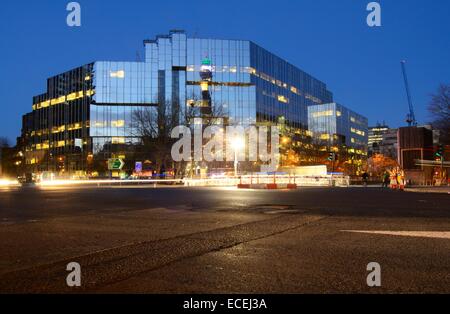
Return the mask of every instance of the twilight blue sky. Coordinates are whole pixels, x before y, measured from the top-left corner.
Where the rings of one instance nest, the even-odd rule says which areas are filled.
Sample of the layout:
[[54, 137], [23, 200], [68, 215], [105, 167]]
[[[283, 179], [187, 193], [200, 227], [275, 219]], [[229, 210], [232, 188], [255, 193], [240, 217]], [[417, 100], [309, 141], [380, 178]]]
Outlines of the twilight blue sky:
[[370, 29], [366, 23], [368, 0], [235, 0], [217, 1], [183, 0], [154, 1], [146, 0], [78, 0], [82, 7], [82, 28], [69, 28], [66, 24], [66, 7], [68, 0], [38, 0], [23, 1], [3, 0], [0, 4], [0, 58], [2, 73], [0, 77], [1, 115], [0, 136], [8, 136], [12, 142], [20, 134], [21, 115], [31, 110], [32, 96], [45, 91], [47, 77], [96, 60], [135, 60], [137, 50], [143, 56], [142, 40], [166, 33], [171, 29], [185, 29], [189, 35], [251, 40], [325, 82], [333, 93], [336, 101], [368, 117], [370, 125], [384, 120], [393, 127], [402, 126], [408, 109], [399, 60], [408, 59], [407, 67], [417, 118], [421, 124], [430, 120], [425, 107], [429, 101], [429, 94], [435, 91], [440, 83], [450, 83], [450, 0], [381, 0], [383, 27]]

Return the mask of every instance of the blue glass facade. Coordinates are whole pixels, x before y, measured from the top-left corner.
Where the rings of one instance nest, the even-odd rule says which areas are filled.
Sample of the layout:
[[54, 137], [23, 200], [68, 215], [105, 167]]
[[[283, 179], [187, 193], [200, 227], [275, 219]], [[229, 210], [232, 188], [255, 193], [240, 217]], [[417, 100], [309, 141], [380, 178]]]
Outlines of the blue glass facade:
[[200, 70], [203, 62], [206, 57], [212, 61], [213, 81], [209, 89], [213, 111], [220, 112], [226, 116], [230, 124], [277, 123], [282, 116], [288, 125], [306, 130], [308, 123], [308, 106], [332, 101], [333, 97], [325, 84], [252, 42], [247, 40], [229, 40], [190, 38], [182, 31], [173, 31], [168, 35], [158, 35], [154, 40], [144, 40], [145, 58], [144, 62], [95, 62], [94, 67], [94, 82], [95, 90], [94, 101], [90, 111], [91, 126], [90, 135], [93, 139], [93, 153], [99, 152], [108, 142], [130, 143], [138, 141], [131, 114], [141, 106], [153, 106], [155, 111], [164, 106], [169, 106], [165, 113], [178, 115], [181, 124], [185, 119], [186, 108], [199, 105], [202, 99]]
[[340, 147], [344, 146], [350, 148], [352, 152], [361, 155], [367, 155], [368, 131], [368, 119], [345, 107], [337, 103], [308, 106], [308, 121], [309, 129], [312, 133], [313, 138], [330, 146], [335, 146]]
[[[133, 122], [133, 113], [144, 108], [158, 115], [170, 115], [184, 124], [188, 108], [197, 108], [202, 102], [202, 95], [200, 71], [204, 58], [211, 60], [212, 79], [209, 88], [212, 110], [220, 112], [230, 124], [274, 124], [281, 120], [288, 126], [306, 131], [308, 127], [308, 108], [333, 102], [333, 96], [325, 84], [279, 57], [248, 40], [231, 40], [188, 38], [184, 32], [175, 30], [166, 35], [160, 35], [153, 39], [144, 41], [145, 58], [138, 62], [121, 62], [97, 61], [49, 79], [47, 93], [34, 97], [32, 118], [37, 122], [29, 146], [31, 164], [41, 164], [45, 158], [48, 166], [52, 164], [50, 156], [65, 156], [70, 152], [73, 159], [80, 158], [72, 164], [71, 169], [84, 169], [86, 163], [82, 161], [91, 156], [100, 156], [104, 159], [117, 156], [126, 157], [130, 148], [141, 140], [139, 132]], [[354, 136], [354, 140], [359, 142], [365, 139]], [[352, 137], [346, 135], [346, 141], [351, 141]], [[52, 117], [52, 122], [46, 120], [48, 116]], [[54, 170], [59, 167], [46, 166]]]
[[252, 72], [251, 81], [256, 87], [256, 104], [258, 121], [262, 121], [277, 122], [279, 117], [284, 117], [288, 125], [307, 130], [308, 116], [307, 106], [332, 102], [333, 96], [331, 92], [327, 90], [326, 84], [318, 80], [282, 59], [253, 43], [251, 43], [251, 64]]
[[[133, 113], [145, 106], [152, 106], [152, 100], [151, 77], [145, 62], [95, 62], [93, 68], [93, 85], [95, 90], [90, 107], [90, 124], [89, 135], [92, 145], [91, 149], [94, 154], [104, 152], [108, 153], [111, 145], [130, 145], [139, 143], [139, 133], [133, 120]], [[157, 104], [153, 104], [153, 110], [156, 110]]]
[[93, 70], [94, 72], [94, 78], [95, 94], [93, 98], [94, 102], [98, 104], [105, 104], [109, 103], [118, 104], [143, 104], [152, 102], [151, 91], [151, 81], [150, 72], [146, 70], [146, 64], [141, 62], [95, 62]]
[[170, 103], [176, 110], [182, 114], [187, 105], [194, 104], [202, 98], [199, 86], [201, 81], [199, 74], [202, 60], [207, 56], [212, 62], [212, 69], [214, 78], [211, 90], [212, 106], [228, 115], [230, 124], [253, 124], [259, 122], [271, 122], [276, 123], [280, 117], [284, 117], [288, 124], [297, 127], [306, 129], [308, 120], [307, 111], [307, 106], [312, 105], [333, 102], [333, 96], [324, 83], [318, 80], [252, 42], [247, 40], [229, 40], [188, 38], [185, 33], [175, 31], [168, 35], [157, 36], [155, 40], [145, 40], [145, 59], [146, 67], [150, 72], [151, 103]]
[[213, 110], [222, 112], [229, 117], [229, 123], [234, 124], [252, 124], [256, 123], [256, 88], [251, 81], [250, 52], [250, 42], [237, 40], [197, 39], [187, 39], [187, 59], [186, 104], [194, 103], [201, 98], [201, 91], [199, 86], [201, 79], [199, 75], [202, 60], [207, 56], [212, 61], [213, 83], [210, 89]]

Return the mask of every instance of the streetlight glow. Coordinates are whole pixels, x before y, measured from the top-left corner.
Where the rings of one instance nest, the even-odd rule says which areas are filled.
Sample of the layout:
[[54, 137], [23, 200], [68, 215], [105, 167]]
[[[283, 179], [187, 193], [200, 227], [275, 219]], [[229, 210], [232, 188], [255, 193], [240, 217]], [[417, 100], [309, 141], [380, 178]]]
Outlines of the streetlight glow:
[[241, 137], [235, 137], [232, 141], [231, 146], [232, 144], [232, 148], [236, 151], [239, 151], [243, 149], [245, 146], [245, 142], [243, 138]]
[[237, 136], [233, 138], [231, 142], [231, 145], [234, 151], [234, 169], [235, 177], [237, 177], [238, 173], [238, 162], [239, 164], [238, 156], [238, 152], [244, 149], [245, 147], [245, 142], [244, 138]]

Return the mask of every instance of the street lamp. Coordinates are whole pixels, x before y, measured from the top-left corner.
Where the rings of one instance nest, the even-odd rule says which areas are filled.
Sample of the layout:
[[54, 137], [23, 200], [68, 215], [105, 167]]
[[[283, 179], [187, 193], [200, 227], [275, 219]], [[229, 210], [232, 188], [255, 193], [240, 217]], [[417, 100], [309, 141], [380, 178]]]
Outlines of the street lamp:
[[245, 147], [245, 140], [241, 137], [236, 137], [232, 140], [231, 144], [234, 151], [234, 169], [235, 177], [237, 177], [238, 167], [238, 152], [244, 149]]

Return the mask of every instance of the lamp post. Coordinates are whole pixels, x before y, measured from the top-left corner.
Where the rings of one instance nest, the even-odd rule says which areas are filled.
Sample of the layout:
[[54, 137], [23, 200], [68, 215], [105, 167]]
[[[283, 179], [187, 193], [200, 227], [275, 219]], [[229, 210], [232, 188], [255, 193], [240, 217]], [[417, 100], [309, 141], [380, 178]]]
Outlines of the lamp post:
[[234, 152], [234, 173], [235, 177], [237, 177], [238, 171], [238, 162], [239, 164], [238, 157], [238, 152], [245, 148], [245, 142], [243, 138], [241, 137], [235, 137], [232, 141], [232, 145]]

